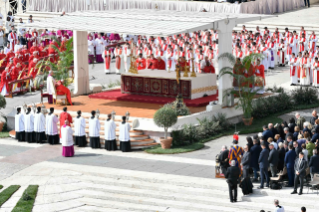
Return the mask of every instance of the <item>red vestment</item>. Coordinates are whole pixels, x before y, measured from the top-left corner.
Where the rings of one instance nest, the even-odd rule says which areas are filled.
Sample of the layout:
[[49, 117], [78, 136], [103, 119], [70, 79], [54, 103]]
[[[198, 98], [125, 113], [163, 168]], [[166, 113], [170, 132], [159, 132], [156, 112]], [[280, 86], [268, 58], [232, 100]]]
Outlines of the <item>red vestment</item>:
[[215, 69], [211, 64], [210, 66], [206, 66], [203, 68], [203, 72], [206, 73], [215, 73]]
[[1, 67], [5, 67], [7, 63], [6, 59], [6, 55], [4, 54], [0, 54], [0, 61], [3, 60], [2, 65], [1, 63]]
[[68, 126], [71, 126], [71, 122], [72, 124], [73, 122], [72, 118], [70, 114], [66, 112], [62, 112], [60, 115], [60, 120], [59, 118], [60, 122], [60, 139], [61, 137], [61, 129], [64, 124], [65, 126], [65, 120], [68, 120], [69, 123]]
[[157, 69], [157, 59], [153, 58], [155, 59], [148, 58], [146, 64], [147, 62], [147, 69], [153, 69], [151, 70]]
[[16, 66], [19, 62], [21, 66], [22, 64], [22, 60], [20, 58], [16, 58], [16, 56], [13, 60], [13, 64]]
[[166, 70], [166, 68], [165, 61], [163, 60], [158, 60], [157, 65], [157, 69], [160, 70]]
[[29, 60], [30, 53], [28, 49], [23, 49], [22, 52], [24, 56], [23, 59], [24, 62], [28, 62]]
[[32, 76], [33, 80], [36, 76], [38, 71], [36, 68], [36, 64], [38, 63], [34, 63], [32, 60], [30, 63], [29, 61], [29, 65], [28, 72], [29, 70], [28, 76]]
[[32, 55], [30, 56], [28, 62], [29, 60], [29, 63], [33, 61], [34, 58], [37, 58], [39, 61], [39, 56], [37, 55], [33, 56], [35, 55]]
[[259, 79], [255, 80], [255, 86], [262, 87], [264, 87], [266, 84], [265, 80], [264, 65], [260, 64], [262, 65], [256, 66], [255, 77], [262, 78], [263, 80], [263, 85], [257, 80]]
[[33, 55], [33, 52], [37, 52], [38, 55], [40, 55], [40, 49], [36, 46], [32, 46], [30, 49], [30, 54]]
[[10, 54], [10, 52], [6, 54], [7, 60], [10, 61], [10, 58], [14, 58], [15, 56], [15, 55], [12, 51]]
[[146, 68], [146, 60], [143, 58], [138, 58], [136, 61], [136, 66], [138, 70], [141, 70]]
[[40, 50], [40, 57], [44, 57], [48, 56], [48, 51], [45, 47], [41, 47], [39, 48]]
[[70, 90], [61, 83], [61, 81], [58, 81], [56, 85], [57, 96], [58, 95], [66, 95], [68, 103], [71, 105], [73, 105], [72, 102], [71, 98], [71, 94]]
[[9, 76], [7, 78], [7, 72], [5, 71], [3, 71], [1, 75], [0, 91], [0, 93], [5, 85], [6, 87], [7, 92], [9, 92], [9, 87], [8, 82], [10, 81]]

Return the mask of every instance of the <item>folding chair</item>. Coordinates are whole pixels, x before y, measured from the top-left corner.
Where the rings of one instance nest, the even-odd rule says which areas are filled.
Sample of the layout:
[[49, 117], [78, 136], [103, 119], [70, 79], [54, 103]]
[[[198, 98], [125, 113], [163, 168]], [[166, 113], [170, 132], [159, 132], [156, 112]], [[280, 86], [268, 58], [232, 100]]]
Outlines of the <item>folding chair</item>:
[[309, 191], [309, 190], [310, 185], [312, 189], [316, 188], [317, 190], [317, 194], [318, 196], [319, 184], [319, 174], [314, 174], [313, 181], [309, 182], [309, 183], [307, 194]]

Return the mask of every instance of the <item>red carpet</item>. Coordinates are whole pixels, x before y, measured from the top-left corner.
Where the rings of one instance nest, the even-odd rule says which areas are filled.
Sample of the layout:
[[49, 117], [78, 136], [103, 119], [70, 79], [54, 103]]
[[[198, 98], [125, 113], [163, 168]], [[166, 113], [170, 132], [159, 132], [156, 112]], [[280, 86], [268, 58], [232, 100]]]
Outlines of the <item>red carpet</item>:
[[[164, 104], [169, 103], [175, 101], [175, 98], [158, 97], [150, 96], [138, 95], [122, 94], [120, 89], [115, 89], [117, 90], [107, 91], [90, 95], [89, 94], [89, 98], [102, 99], [110, 100], [125, 101], [143, 102], [150, 103]], [[217, 101], [218, 99], [218, 91], [216, 95], [214, 95], [200, 98], [193, 100], [188, 99], [184, 99], [184, 102], [187, 106], [192, 107], [206, 106], [210, 101]]]

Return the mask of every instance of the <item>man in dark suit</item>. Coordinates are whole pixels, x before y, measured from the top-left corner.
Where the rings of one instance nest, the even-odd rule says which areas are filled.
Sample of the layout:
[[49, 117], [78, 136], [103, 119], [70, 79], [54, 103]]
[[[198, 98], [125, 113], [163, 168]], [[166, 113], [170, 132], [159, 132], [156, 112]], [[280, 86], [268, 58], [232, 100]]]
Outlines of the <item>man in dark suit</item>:
[[310, 169], [311, 177], [313, 178], [314, 173], [315, 174], [319, 174], [319, 157], [318, 153], [316, 149], [313, 149], [313, 155], [310, 159], [309, 165]]
[[271, 144], [269, 145], [270, 151], [269, 155], [268, 160], [270, 167], [270, 169], [272, 177], [276, 177], [277, 173], [277, 167], [279, 158], [279, 154], [277, 150], [275, 149], [273, 144]]
[[301, 146], [300, 148], [297, 141], [294, 141], [293, 143], [296, 154], [296, 159], [298, 157], [300, 152], [302, 151], [302, 150]]
[[293, 147], [290, 143], [288, 147], [289, 149], [290, 150], [286, 153], [285, 158], [285, 164], [287, 168], [288, 179], [289, 181], [288, 186], [291, 187], [293, 186], [294, 178], [294, 165], [296, 157], [296, 154], [294, 150], [293, 151]]
[[290, 194], [295, 194], [297, 193], [298, 181], [300, 181], [300, 189], [298, 194], [301, 195], [303, 190], [304, 177], [306, 176], [306, 169], [308, 168], [308, 164], [306, 160], [304, 158], [304, 153], [302, 152], [299, 153], [299, 159], [298, 157], [295, 161], [294, 167], [295, 173], [294, 185], [294, 189], [292, 193]]
[[257, 177], [258, 179], [257, 171], [259, 170], [259, 166], [258, 161], [260, 153], [262, 150], [261, 146], [258, 144], [258, 140], [256, 139], [254, 139], [253, 142], [254, 145], [252, 146], [250, 150], [251, 162], [250, 166], [252, 167], [254, 173], [254, 177], [253, 182], [258, 182]]
[[272, 132], [273, 136], [272, 138], [274, 139], [275, 135], [279, 133], [278, 132], [276, 128], [275, 129], [272, 123], [269, 123], [268, 126], [269, 130]]
[[264, 188], [264, 177], [266, 177], [266, 185], [265, 187], [269, 187], [269, 180], [268, 171], [269, 161], [268, 163], [269, 152], [264, 142], [261, 144], [262, 150], [258, 160], [260, 171], [261, 183], [259, 188], [258, 186], [258, 189], [262, 189]]
[[285, 135], [285, 140], [289, 142], [290, 142], [290, 141], [288, 141], [289, 135], [291, 137], [291, 141], [292, 143], [293, 137], [293, 133], [289, 132], [289, 128], [287, 127], [285, 127], [284, 130], [284, 132], [286, 136]]
[[316, 110], [313, 110], [312, 115], [311, 119], [310, 117], [310, 122], [313, 127], [315, 124], [315, 120], [319, 119], [318, 118], [318, 116]]
[[228, 167], [229, 167], [229, 163], [228, 158], [229, 151], [226, 146], [222, 146], [222, 150], [219, 156], [219, 161], [221, 169], [223, 175], [225, 175], [226, 172]]
[[266, 125], [263, 126], [263, 131], [262, 135], [264, 139], [264, 141], [267, 141], [269, 137], [273, 138], [274, 136], [271, 130], [270, 131]]
[[284, 165], [284, 161], [286, 152], [284, 147], [283, 143], [279, 143], [278, 148], [278, 161], [277, 170], [279, 171], [283, 171]]
[[243, 178], [245, 178], [249, 177], [249, 171], [251, 160], [251, 156], [249, 151], [247, 150], [249, 149], [247, 143], [245, 147], [244, 146], [244, 151], [245, 151], [243, 156], [241, 162], [243, 169]]
[[225, 175], [225, 178], [227, 178], [227, 181], [229, 189], [230, 202], [237, 202], [237, 190], [239, 177], [240, 173], [240, 169], [236, 166], [236, 162], [237, 161], [233, 160], [231, 162], [231, 167], [228, 168]]

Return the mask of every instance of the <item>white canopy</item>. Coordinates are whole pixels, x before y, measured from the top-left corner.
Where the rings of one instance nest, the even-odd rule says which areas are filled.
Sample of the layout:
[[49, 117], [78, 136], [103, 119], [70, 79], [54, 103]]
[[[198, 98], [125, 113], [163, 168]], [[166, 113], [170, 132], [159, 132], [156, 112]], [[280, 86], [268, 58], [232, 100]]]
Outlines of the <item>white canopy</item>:
[[218, 22], [224, 22], [226, 25], [230, 19], [236, 19], [236, 23], [239, 23], [256, 20], [264, 18], [273, 17], [268, 15], [250, 14], [219, 13], [175, 11], [165, 10], [135, 10], [96, 11], [83, 11], [66, 14], [66, 15], [49, 19], [39, 22], [25, 24], [25, 27], [32, 28], [48, 28], [57, 30], [62, 29], [66, 29], [80, 31], [107, 32], [112, 33], [142, 35], [163, 36], [163, 37], [200, 30], [211, 29], [218, 29]]

